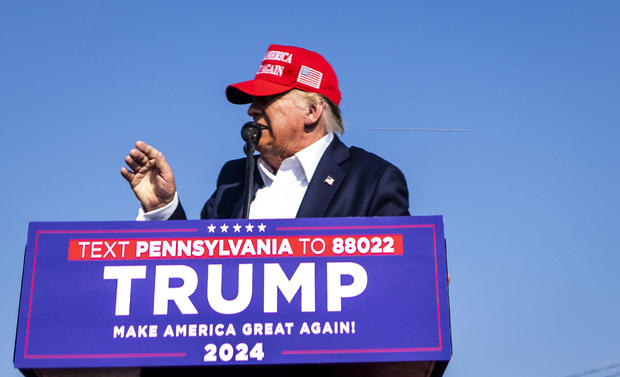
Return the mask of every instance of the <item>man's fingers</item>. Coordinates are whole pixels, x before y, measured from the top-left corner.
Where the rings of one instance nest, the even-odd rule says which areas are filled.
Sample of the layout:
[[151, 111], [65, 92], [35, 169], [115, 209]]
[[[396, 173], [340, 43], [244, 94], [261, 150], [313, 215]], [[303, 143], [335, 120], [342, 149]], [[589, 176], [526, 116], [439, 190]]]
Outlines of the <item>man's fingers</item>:
[[135, 149], [131, 149], [125, 159], [126, 166], [122, 167], [120, 172], [124, 179], [128, 181], [136, 196], [140, 201], [145, 209], [153, 209], [158, 208], [168, 203], [173, 199], [175, 190], [176, 190], [172, 171], [162, 154], [156, 149], [141, 141], [137, 141], [135, 145]]
[[145, 155], [147, 160], [153, 160], [156, 168], [161, 170], [165, 170], [168, 166], [165, 158], [162, 153], [155, 148], [141, 141], [136, 141], [136, 148]]
[[137, 140], [135, 144], [136, 148], [142, 150], [148, 146], [148, 144], [140, 140]]
[[134, 174], [124, 167], [122, 167], [121, 170], [121, 174], [130, 184], [132, 179], [133, 178]]
[[137, 162], [130, 156], [129, 155], [125, 157], [125, 162], [134, 172], [140, 169], [142, 165], [141, 165]]
[[130, 149], [129, 156], [133, 161], [141, 166], [143, 166], [147, 164], [149, 160], [149, 158], [141, 151], [136, 149], [132, 149], [131, 151]]
[[169, 167], [167, 162], [165, 158], [161, 152], [158, 152], [158, 156], [154, 159], [155, 165], [156, 168], [163, 172], [167, 169], [169, 170]]
[[141, 141], [137, 141], [135, 145], [137, 146], [135, 147], [146, 155], [148, 159], [153, 159], [157, 158], [160, 153], [158, 150], [151, 146]]

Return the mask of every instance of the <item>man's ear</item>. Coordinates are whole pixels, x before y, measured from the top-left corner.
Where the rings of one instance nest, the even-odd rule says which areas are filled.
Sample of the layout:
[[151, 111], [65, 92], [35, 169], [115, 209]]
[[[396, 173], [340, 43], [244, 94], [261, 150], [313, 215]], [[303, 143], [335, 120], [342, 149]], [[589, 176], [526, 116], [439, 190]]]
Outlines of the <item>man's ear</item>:
[[318, 101], [309, 104], [307, 108], [306, 117], [305, 115], [304, 124], [306, 126], [312, 126], [318, 123], [325, 109], [326, 103], [323, 101]]

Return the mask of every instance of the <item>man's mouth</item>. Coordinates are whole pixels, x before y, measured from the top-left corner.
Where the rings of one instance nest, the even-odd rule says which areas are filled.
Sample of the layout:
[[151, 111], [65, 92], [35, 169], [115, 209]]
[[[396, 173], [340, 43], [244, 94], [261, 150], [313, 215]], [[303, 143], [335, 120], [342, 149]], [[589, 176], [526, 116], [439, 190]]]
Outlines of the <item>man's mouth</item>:
[[268, 130], [269, 133], [272, 134], [271, 127], [271, 123], [268, 117], [264, 116], [261, 118], [263, 118], [262, 121], [256, 121], [254, 122], [260, 126], [261, 133], [264, 130]]

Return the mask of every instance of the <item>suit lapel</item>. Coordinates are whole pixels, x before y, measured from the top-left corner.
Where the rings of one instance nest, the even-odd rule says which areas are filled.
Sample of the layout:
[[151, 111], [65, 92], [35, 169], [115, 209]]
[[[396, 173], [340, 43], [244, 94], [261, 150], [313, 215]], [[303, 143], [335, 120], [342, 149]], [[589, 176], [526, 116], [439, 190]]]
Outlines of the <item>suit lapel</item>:
[[334, 139], [322, 156], [310, 182], [298, 211], [296, 217], [320, 217], [324, 216], [334, 196], [348, 172], [339, 165], [349, 157], [349, 150], [334, 134]]

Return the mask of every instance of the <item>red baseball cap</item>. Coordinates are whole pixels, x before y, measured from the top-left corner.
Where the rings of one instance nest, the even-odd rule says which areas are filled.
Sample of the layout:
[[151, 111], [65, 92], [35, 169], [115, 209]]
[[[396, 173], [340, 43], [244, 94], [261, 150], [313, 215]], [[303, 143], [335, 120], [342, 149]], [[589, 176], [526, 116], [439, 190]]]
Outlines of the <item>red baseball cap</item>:
[[232, 104], [246, 104], [252, 102], [252, 96], [268, 96], [283, 93], [295, 88], [308, 92], [315, 92], [328, 98], [338, 106], [341, 97], [335, 72], [327, 61], [318, 53], [294, 46], [273, 45], [269, 46], [254, 79], [230, 85], [226, 89], [226, 97]]

